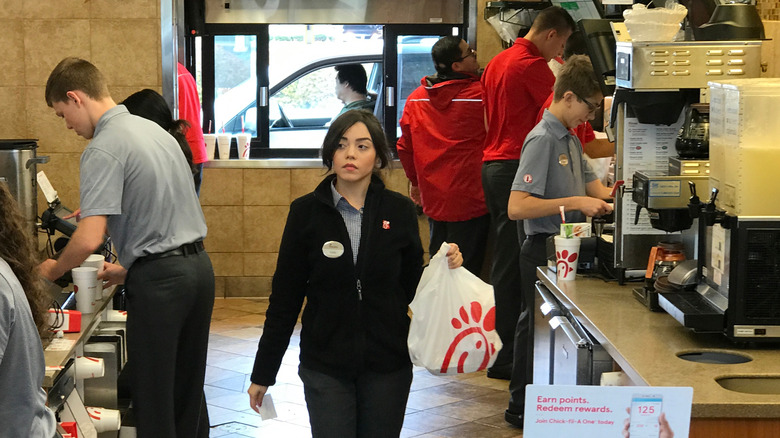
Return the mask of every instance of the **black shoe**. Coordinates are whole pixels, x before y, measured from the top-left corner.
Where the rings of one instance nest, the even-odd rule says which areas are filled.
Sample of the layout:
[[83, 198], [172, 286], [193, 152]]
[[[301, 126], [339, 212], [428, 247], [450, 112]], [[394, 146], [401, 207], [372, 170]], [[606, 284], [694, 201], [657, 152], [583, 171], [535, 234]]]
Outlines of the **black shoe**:
[[494, 366], [487, 370], [487, 378], [506, 380], [511, 380], [511, 370], [512, 372], [511, 366], [502, 366], [498, 367]]
[[505, 421], [514, 426], [522, 429], [524, 424], [524, 420], [522, 414], [510, 412], [510, 410], [506, 410], [504, 416]]

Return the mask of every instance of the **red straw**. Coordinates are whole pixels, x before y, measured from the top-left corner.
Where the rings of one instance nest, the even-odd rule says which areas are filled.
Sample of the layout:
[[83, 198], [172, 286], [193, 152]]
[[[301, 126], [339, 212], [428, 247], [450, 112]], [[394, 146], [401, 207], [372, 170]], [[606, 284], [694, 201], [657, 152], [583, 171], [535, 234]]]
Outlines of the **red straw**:
[[244, 115], [241, 115], [241, 119], [242, 133], [244, 133]]
[[566, 223], [564, 211], [564, 206], [560, 205], [562, 206], [559, 206], [560, 213], [562, 221], [562, 223]]
[[210, 134], [211, 132], [212, 122], [213, 121], [209, 120], [208, 129], [207, 133]]

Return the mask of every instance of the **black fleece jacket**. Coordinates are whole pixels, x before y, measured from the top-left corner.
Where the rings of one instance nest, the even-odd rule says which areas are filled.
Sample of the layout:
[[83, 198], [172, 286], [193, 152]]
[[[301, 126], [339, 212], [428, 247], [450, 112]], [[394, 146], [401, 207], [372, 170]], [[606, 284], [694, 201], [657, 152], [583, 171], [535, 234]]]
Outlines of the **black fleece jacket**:
[[[273, 384], [305, 298], [300, 339], [300, 361], [304, 367], [336, 377], [355, 377], [363, 371], [393, 372], [410, 363], [406, 342], [409, 328], [408, 305], [413, 298], [422, 271], [423, 253], [414, 206], [411, 200], [395, 192], [387, 190], [379, 177], [373, 175], [365, 202], [357, 264], [353, 264], [351, 245], [343, 218], [334, 206], [330, 187], [336, 175], [330, 175], [311, 193], [295, 200], [291, 205], [282, 239], [266, 318], [251, 377], [253, 383], [268, 386]], [[334, 241], [341, 243], [345, 251], [339, 258], [327, 258], [323, 252], [323, 244]]]

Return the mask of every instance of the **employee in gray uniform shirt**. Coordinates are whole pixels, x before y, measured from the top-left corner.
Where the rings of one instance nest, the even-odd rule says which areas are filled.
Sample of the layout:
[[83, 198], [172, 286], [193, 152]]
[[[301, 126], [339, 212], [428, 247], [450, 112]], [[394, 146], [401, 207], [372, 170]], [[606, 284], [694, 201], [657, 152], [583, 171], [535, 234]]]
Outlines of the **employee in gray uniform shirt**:
[[80, 165], [80, 223], [58, 260], [47, 259], [39, 267], [41, 274], [52, 281], [81, 263], [102, 244], [104, 233], [109, 232], [118, 253], [119, 265], [107, 264], [100, 277], [109, 285], [124, 283], [128, 301], [128, 355], [134, 363], [131, 375], [133, 409], [138, 437], [208, 437], [209, 426], [203, 390], [209, 327], [214, 298], [214, 280], [212, 264], [202, 244], [207, 228], [186, 161], [173, 137], [153, 122], [130, 114], [123, 105], [116, 105], [109, 93], [105, 79], [95, 66], [79, 58], [66, 58], [59, 63], [49, 76], [45, 92], [46, 102], [78, 135], [91, 140], [82, 155]]

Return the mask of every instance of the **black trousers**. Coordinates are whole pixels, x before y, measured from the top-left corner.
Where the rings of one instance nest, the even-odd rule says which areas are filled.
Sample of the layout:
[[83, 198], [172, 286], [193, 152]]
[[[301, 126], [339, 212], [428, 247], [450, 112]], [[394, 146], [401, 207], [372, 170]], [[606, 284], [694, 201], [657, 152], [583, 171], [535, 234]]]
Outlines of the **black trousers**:
[[134, 366], [130, 375], [132, 400], [138, 438], [155, 437], [209, 437], [208, 414], [203, 390], [210, 323], [214, 300], [214, 276], [210, 258], [204, 250], [194, 254], [174, 256], [153, 260], [139, 259], [130, 267], [125, 284], [128, 303], [127, 336], [128, 355]]
[[509, 410], [513, 413], [523, 413], [526, 389], [526, 385], [533, 383], [534, 325], [534, 314], [536, 271], [537, 266], [547, 266], [546, 249], [546, 241], [550, 234], [537, 234], [539, 235], [528, 236], [521, 247], [520, 260], [520, 267], [522, 279], [521, 288], [523, 301], [522, 306], [522, 311], [516, 325], [514, 351], [514, 363], [509, 387], [510, 395]]
[[484, 261], [490, 223], [490, 215], [485, 215], [465, 221], [451, 222], [436, 221], [429, 218], [430, 235], [429, 253], [431, 257], [436, 253], [443, 242], [451, 242], [457, 244], [463, 256], [463, 266], [477, 277], [481, 274], [482, 266]]
[[299, 366], [299, 375], [303, 383], [313, 438], [398, 438], [402, 429], [406, 405], [412, 380], [412, 367], [409, 365], [397, 371], [389, 373], [380, 373], [365, 371], [353, 379], [337, 378]]
[[500, 337], [503, 345], [494, 364], [495, 368], [510, 367], [513, 359], [514, 332], [521, 309], [521, 300], [520, 289], [521, 273], [519, 269], [520, 242], [525, 238], [522, 221], [509, 220], [507, 211], [511, 188], [518, 166], [518, 160], [484, 162], [482, 170], [482, 181], [487, 205], [496, 234], [492, 267], [490, 276], [494, 291], [496, 306], [496, 330]]

